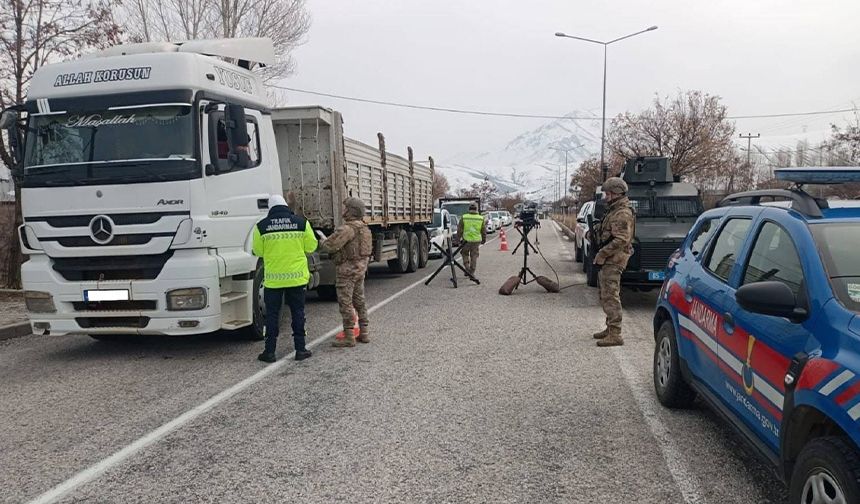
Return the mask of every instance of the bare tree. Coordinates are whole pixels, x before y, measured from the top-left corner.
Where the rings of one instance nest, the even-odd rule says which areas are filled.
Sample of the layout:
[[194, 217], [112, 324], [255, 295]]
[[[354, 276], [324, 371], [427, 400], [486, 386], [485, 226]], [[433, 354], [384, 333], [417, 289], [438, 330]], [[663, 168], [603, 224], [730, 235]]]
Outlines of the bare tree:
[[677, 175], [684, 175], [705, 188], [731, 188], [739, 186], [739, 179], [747, 178], [733, 142], [735, 127], [727, 118], [726, 106], [721, 103], [719, 97], [709, 95], [700, 91], [685, 91], [672, 98], [656, 97], [651, 108], [639, 113], [624, 113], [614, 119], [608, 135], [608, 143], [613, 152], [624, 157], [647, 156], [669, 156], [672, 160], [673, 172]]
[[[4, 108], [23, 103], [30, 82], [35, 71], [45, 64], [79, 55], [83, 51], [116, 43], [119, 39], [120, 31], [112, 16], [112, 10], [117, 4], [115, 0], [102, 0], [93, 2], [78, 0], [4, 0], [0, 9], [0, 105]], [[22, 259], [19, 241], [13, 237], [4, 266], [6, 270], [6, 285], [15, 288], [20, 287], [20, 266]], [[3, 231], [14, 233], [22, 222], [20, 200], [20, 179], [15, 178], [16, 208], [13, 229]], [[0, 141], [0, 158], [7, 167], [13, 166], [13, 160], [5, 143]]]
[[303, 42], [310, 27], [310, 16], [305, 6], [306, 0], [127, 0], [123, 9], [132, 41], [176, 41], [206, 38], [269, 37], [273, 42], [278, 63], [267, 68], [262, 74], [267, 81], [288, 76], [294, 71], [295, 63], [291, 52]]
[[434, 200], [443, 197], [447, 194], [450, 189], [449, 183], [446, 177], [438, 171], [434, 171], [433, 177], [432, 188], [432, 197]]

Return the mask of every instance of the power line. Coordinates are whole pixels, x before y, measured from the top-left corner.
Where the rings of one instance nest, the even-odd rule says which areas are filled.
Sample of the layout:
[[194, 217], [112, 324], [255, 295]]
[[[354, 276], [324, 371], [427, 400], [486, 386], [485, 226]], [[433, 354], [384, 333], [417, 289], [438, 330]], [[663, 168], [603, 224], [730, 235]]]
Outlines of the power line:
[[[269, 85], [273, 88], [289, 91], [350, 101], [396, 107], [450, 113], [500, 117], [546, 119], [561, 120], [595, 120], [600, 118], [593, 116], [587, 117], [513, 113], [464, 109], [436, 106], [428, 106], [370, 99], [302, 89], [279, 85]], [[726, 116], [728, 120], [774, 118], [808, 116], [836, 114], [858, 111], [856, 107], [849, 108], [814, 111], [782, 113]]]

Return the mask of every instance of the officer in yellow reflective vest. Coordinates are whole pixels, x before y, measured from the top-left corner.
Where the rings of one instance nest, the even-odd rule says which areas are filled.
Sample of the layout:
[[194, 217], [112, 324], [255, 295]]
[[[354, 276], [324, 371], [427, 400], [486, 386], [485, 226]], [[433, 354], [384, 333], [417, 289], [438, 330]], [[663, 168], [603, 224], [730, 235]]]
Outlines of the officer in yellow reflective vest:
[[469, 212], [463, 215], [458, 226], [458, 234], [465, 243], [461, 250], [464, 266], [467, 271], [474, 276], [476, 270], [479, 253], [479, 247], [486, 242], [486, 224], [484, 216], [478, 214], [478, 207], [477, 203], [472, 203], [469, 208]]
[[265, 350], [257, 358], [262, 361], [269, 363], [276, 361], [275, 349], [279, 330], [280, 309], [285, 302], [289, 307], [291, 314], [291, 324], [295, 349], [295, 360], [299, 361], [311, 357], [312, 353], [305, 348], [305, 290], [310, 278], [307, 255], [315, 251], [318, 243], [310, 224], [307, 220], [291, 211], [283, 197], [279, 195], [272, 195], [269, 199], [269, 214], [256, 225], [253, 231], [253, 255], [263, 258], [264, 268], [264, 302], [266, 309]]

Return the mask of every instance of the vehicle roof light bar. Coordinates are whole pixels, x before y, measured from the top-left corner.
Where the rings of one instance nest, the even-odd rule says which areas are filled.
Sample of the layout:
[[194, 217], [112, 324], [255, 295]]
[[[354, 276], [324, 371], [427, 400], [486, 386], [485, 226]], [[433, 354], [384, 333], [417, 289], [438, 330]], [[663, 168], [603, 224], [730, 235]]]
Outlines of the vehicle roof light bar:
[[794, 183], [802, 185], [807, 184], [834, 184], [855, 183], [860, 182], [860, 167], [794, 167], [790, 168], [783, 168], [774, 170], [774, 174], [777, 180]]
[[774, 189], [767, 189], [765, 190], [759, 190], [743, 192], [730, 195], [722, 200], [717, 206], [721, 207], [739, 205], [750, 205], [757, 206], [762, 204], [762, 198], [770, 198], [776, 200], [788, 200], [792, 203], [791, 208], [805, 215], [816, 218], [824, 217], [820, 209], [829, 207], [826, 200], [817, 199], [806, 193], [800, 190]]

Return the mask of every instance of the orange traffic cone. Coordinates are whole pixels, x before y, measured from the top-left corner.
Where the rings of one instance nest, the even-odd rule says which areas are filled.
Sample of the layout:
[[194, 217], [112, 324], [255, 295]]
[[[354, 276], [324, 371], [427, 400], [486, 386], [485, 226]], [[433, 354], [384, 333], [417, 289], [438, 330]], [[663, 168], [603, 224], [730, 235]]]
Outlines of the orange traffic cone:
[[[358, 325], [358, 320], [357, 313], [353, 310], [353, 329], [352, 327], [353, 338], [357, 338], [360, 332]], [[345, 331], [340, 331], [336, 336], [336, 340], [340, 340], [345, 339]]]
[[500, 230], [500, 251], [508, 251], [508, 245], [505, 232], [504, 233], [504, 229]]

